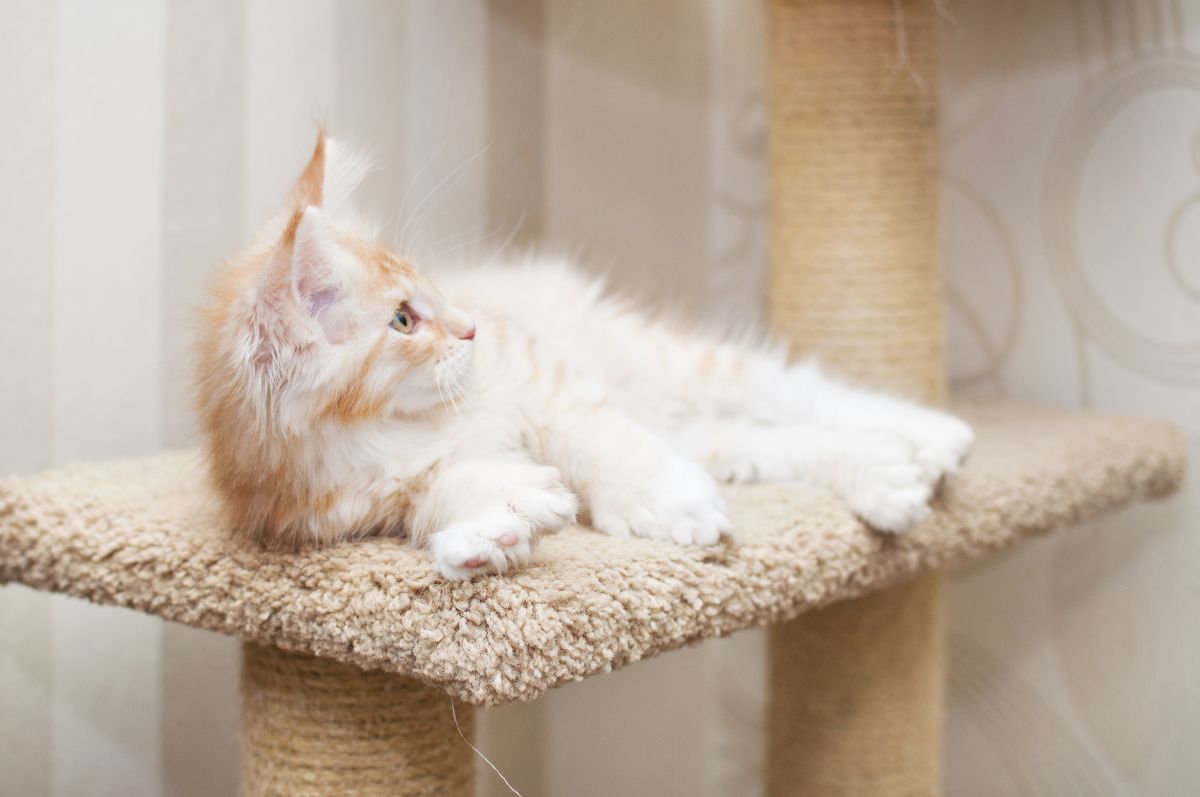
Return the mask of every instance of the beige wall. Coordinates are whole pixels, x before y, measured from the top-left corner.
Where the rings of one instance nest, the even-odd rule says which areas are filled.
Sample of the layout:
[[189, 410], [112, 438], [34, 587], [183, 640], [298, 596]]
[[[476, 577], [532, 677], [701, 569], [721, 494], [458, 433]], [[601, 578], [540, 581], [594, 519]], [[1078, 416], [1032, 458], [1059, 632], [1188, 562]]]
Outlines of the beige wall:
[[[338, 134], [371, 146], [381, 167], [363, 193], [389, 230], [419, 209], [405, 236], [417, 254], [537, 241], [578, 252], [628, 286], [710, 314], [751, 322], [759, 317], [765, 268], [766, 198], [762, 7], [718, 0], [589, 4], [578, 0], [395, 2], [384, 0], [7, 1], [0, 30], [0, 242], [0, 470], [28, 470], [65, 459], [131, 454], [195, 442], [186, 382], [190, 316], [213, 265], [244, 241], [276, 203], [311, 145], [312, 119], [325, 116]], [[945, 28], [945, 207], [952, 373], [962, 389], [1165, 415], [1200, 440], [1200, 8], [1178, 0], [1081, 3], [1068, 0], [955, 0]], [[1176, 795], [1200, 778], [1192, 752], [1200, 741], [1199, 652], [1191, 620], [1198, 597], [1200, 483], [1183, 498], [1035, 544], [957, 577], [952, 592], [949, 790], [952, 795]], [[228, 640], [127, 613], [4, 587], [0, 600], [0, 794], [229, 795], [236, 789], [236, 645]], [[747, 633], [556, 691], [541, 702], [486, 712], [481, 744], [525, 795], [755, 794], [762, 699], [761, 634]], [[487, 771], [482, 794], [508, 793]]]
[[[947, 36], [945, 194], [945, 244], [951, 288], [952, 370], [958, 382], [978, 390], [1169, 417], [1192, 439], [1193, 459], [1200, 453], [1200, 51], [1200, 5], [1188, 2], [1010, 2], [954, 2], [964, 33]], [[1181, 795], [1194, 792], [1200, 773], [1194, 753], [1200, 743], [1200, 649], [1194, 621], [1200, 560], [1200, 482], [1194, 477], [1184, 497], [1167, 505], [1134, 509], [1101, 523], [1035, 544], [963, 575], [952, 590], [950, 789], [957, 794]]]

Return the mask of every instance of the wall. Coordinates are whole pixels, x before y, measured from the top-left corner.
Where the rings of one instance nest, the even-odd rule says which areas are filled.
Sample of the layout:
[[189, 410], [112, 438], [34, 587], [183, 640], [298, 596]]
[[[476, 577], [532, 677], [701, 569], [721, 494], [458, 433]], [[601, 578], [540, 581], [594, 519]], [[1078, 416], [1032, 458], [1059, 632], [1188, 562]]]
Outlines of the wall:
[[[1200, 37], [1200, 6], [1181, 2], [1009, 2], [953, 3], [962, 34], [948, 33], [945, 96], [945, 250], [948, 264], [953, 374], [963, 387], [1067, 404], [1158, 415], [1172, 419], [1190, 435], [1193, 459], [1200, 453]], [[950, 790], [961, 795], [1078, 794], [1142, 796], [1190, 794], [1200, 773], [1193, 754], [1200, 737], [1199, 648], [1191, 617], [1200, 595], [1194, 578], [1200, 559], [1200, 484], [1194, 475], [1184, 496], [1166, 505], [1133, 509], [1100, 523], [1040, 542], [964, 574], [952, 589]]]
[[[578, 0], [432, 3], [367, 0], [6, 1], [0, 31], [0, 241], [0, 373], [0, 471], [26, 471], [64, 460], [136, 454], [195, 442], [187, 385], [191, 313], [216, 262], [243, 243], [279, 200], [311, 145], [312, 119], [324, 116], [340, 136], [370, 145], [380, 166], [363, 197], [423, 257], [539, 241], [570, 250], [642, 292], [712, 314], [752, 321], [760, 313], [766, 252], [763, 9], [719, 0], [588, 4]], [[960, 389], [1166, 416], [1200, 441], [1200, 10], [1179, 0], [957, 0], [948, 6], [944, 57], [945, 229], [952, 372]], [[1200, 740], [1199, 648], [1190, 627], [1200, 546], [1189, 534], [1200, 516], [1200, 483], [1182, 498], [1040, 542], [959, 575], [951, 590], [949, 794], [1183, 794], [1200, 774], [1190, 753]], [[6, 586], [0, 601], [0, 794], [228, 795], [236, 792], [236, 643], [147, 618]], [[480, 744], [524, 794], [755, 794], [762, 697], [761, 634], [747, 633], [559, 690], [538, 703], [485, 712]], [[508, 792], [481, 768], [482, 795]]]

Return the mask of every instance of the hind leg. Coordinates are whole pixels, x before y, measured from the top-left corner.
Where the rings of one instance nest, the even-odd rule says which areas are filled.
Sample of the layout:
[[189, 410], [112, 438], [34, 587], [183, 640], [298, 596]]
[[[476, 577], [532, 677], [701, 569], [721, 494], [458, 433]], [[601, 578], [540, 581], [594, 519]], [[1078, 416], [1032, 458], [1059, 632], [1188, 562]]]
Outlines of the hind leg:
[[789, 418], [854, 432], [885, 433], [903, 438], [911, 446], [916, 463], [935, 481], [958, 468], [973, 443], [974, 435], [969, 425], [951, 414], [877, 391], [856, 388], [824, 375], [814, 364], [799, 364], [788, 368], [778, 387]]
[[897, 436], [908, 443], [914, 460], [934, 482], [957, 469], [973, 442], [973, 432], [967, 424], [953, 415], [881, 391], [855, 387], [823, 373], [814, 362], [803, 362], [787, 365], [781, 359], [758, 352], [746, 352], [741, 383], [736, 389], [725, 388], [724, 393], [735, 401], [721, 414], [758, 419], [776, 425], [812, 425], [842, 432]]
[[677, 336], [665, 338], [656, 369], [637, 374], [631, 383], [659, 386], [655, 402], [631, 401], [646, 424], [668, 434], [697, 460], [707, 463], [716, 476], [741, 480], [803, 480], [824, 484], [840, 492], [862, 517], [880, 529], [903, 530], [919, 520], [934, 486], [945, 475], [955, 471], [974, 440], [970, 427], [954, 416], [880, 392], [852, 387], [822, 373], [814, 363], [787, 364], [782, 352], [729, 343], [697, 341]]
[[[782, 351], [725, 342], [709, 342], [676, 336], [668, 338], [659, 365], [662, 371], [639, 374], [639, 380], [652, 383], [658, 380], [685, 417], [741, 418], [769, 425], [810, 425], [838, 430], [899, 436], [909, 443], [915, 461], [935, 480], [956, 470], [974, 440], [970, 427], [955, 416], [878, 391], [854, 387], [827, 375], [813, 362], [787, 363]], [[670, 426], [674, 418], [663, 413], [656, 424]]]
[[918, 463], [912, 445], [902, 437], [885, 432], [839, 429], [806, 424], [768, 425], [735, 419], [699, 419], [680, 429], [675, 441], [683, 450], [705, 466], [716, 479], [728, 482], [801, 482], [825, 487], [837, 493], [863, 521], [880, 531], [904, 532], [928, 515], [936, 477]]

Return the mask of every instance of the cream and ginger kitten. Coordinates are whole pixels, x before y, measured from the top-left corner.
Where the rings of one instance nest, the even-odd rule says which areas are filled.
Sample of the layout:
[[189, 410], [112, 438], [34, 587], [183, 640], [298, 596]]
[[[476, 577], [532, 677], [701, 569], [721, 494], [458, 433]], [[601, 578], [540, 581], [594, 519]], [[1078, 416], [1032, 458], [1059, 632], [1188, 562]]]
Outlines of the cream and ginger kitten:
[[781, 352], [704, 337], [652, 319], [614, 298], [559, 258], [461, 270], [435, 285], [359, 226], [347, 202], [362, 172], [361, 163], [323, 135], [286, 208], [255, 247], [226, 266], [200, 338], [199, 401], [214, 481], [238, 528], [272, 546], [324, 544], [373, 533], [407, 535], [413, 545], [430, 550], [436, 569], [455, 580], [528, 563], [538, 536], [560, 530], [580, 513], [600, 532], [707, 546], [732, 529], [716, 481], [793, 480], [826, 486], [839, 494], [862, 519], [880, 531], [903, 532], [925, 517], [936, 482], [957, 467], [973, 440], [969, 426], [949, 415], [832, 381], [811, 364], [787, 365]]

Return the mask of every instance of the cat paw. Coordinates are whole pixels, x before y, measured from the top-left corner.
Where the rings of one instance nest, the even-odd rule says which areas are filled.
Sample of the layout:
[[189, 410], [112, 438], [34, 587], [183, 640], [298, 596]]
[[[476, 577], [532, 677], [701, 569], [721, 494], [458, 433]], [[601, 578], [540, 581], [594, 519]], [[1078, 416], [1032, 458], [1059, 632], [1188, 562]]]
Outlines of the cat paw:
[[931, 410], [924, 410], [909, 419], [897, 430], [913, 447], [915, 461], [926, 473], [927, 477], [935, 483], [945, 475], [955, 473], [967, 455], [974, 441], [974, 433], [971, 427], [960, 419], [947, 413]]
[[877, 531], [893, 533], [906, 532], [931, 514], [929, 505], [936, 479], [931, 477], [930, 471], [917, 461], [915, 449], [906, 442], [898, 438], [889, 439], [882, 436], [868, 450], [859, 452], [848, 465], [842, 484], [843, 496], [857, 516]]
[[510, 511], [528, 521], [536, 534], [545, 534], [557, 532], [574, 521], [578, 510], [578, 497], [561, 484], [559, 471], [551, 467], [537, 467], [524, 482], [516, 484], [509, 488], [505, 498]]
[[557, 469], [532, 467], [524, 480], [509, 487], [504, 496], [505, 508], [487, 511], [474, 518], [451, 525], [431, 537], [430, 547], [436, 569], [448, 579], [462, 580], [485, 574], [498, 573], [527, 564], [538, 536], [556, 532], [574, 521], [578, 506], [577, 497], [559, 483]]
[[690, 460], [671, 454], [643, 464], [636, 472], [607, 475], [589, 491], [588, 500], [592, 524], [598, 530], [613, 536], [629, 536], [670, 540], [683, 544], [710, 545], [731, 531], [727, 507], [710, 475]]
[[723, 459], [712, 466], [711, 475], [719, 482], [730, 484], [749, 483], [759, 481], [758, 469], [752, 459], [745, 458], [731, 458]]
[[534, 537], [532, 527], [526, 519], [507, 511], [497, 511], [454, 524], [434, 534], [430, 539], [430, 548], [435, 568], [445, 577], [452, 580], [465, 580], [481, 574], [498, 573], [526, 564], [531, 559]]

